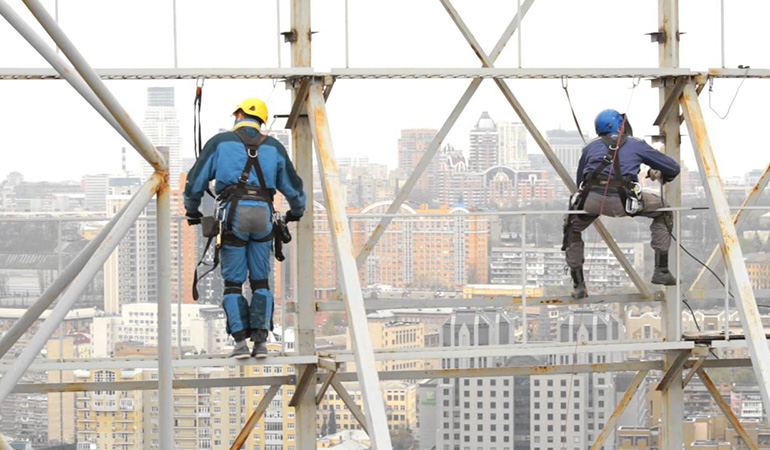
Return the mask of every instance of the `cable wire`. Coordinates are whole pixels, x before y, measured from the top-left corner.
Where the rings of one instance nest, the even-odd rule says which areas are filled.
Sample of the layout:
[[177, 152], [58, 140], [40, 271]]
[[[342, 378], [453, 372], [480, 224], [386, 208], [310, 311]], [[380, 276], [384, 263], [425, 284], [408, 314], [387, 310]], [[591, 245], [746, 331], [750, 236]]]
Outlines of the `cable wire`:
[[709, 80], [709, 108], [722, 120], [726, 119], [729, 114], [734, 103], [743, 84], [746, 80], [750, 66], [739, 65], [739, 68], [744, 69], [746, 71], [729, 105], [727, 110], [724, 115], [720, 115], [712, 106], [712, 99], [713, 85], [714, 79], [710, 77]]

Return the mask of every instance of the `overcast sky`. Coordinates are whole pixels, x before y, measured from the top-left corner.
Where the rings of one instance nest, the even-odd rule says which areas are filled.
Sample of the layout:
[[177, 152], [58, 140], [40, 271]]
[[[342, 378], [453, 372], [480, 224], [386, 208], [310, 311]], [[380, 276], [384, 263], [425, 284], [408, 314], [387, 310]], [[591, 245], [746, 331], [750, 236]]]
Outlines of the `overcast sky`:
[[[22, 171], [28, 180], [78, 179], [85, 173], [116, 172], [120, 166], [120, 148], [128, 145], [63, 81], [0, 81], [0, 180], [12, 170]], [[657, 30], [657, 2], [650, 0], [537, 0], [522, 23], [522, 67], [657, 67], [657, 46], [644, 34]], [[372, 160], [396, 166], [398, 131], [404, 128], [440, 128], [470, 80], [339, 80], [327, 105], [337, 155], [367, 154]], [[438, 0], [350, 1], [350, 67], [479, 67], [479, 62]], [[63, 28], [94, 68], [173, 68], [172, 0], [97, 1], [93, 0], [59, 0], [59, 19]], [[178, 59], [180, 67], [277, 67], [276, 1], [216, 1], [178, 0]], [[770, 155], [763, 138], [770, 95], [770, 81], [746, 80], [727, 119], [721, 121], [708, 107], [708, 89], [700, 97], [722, 175], [740, 175], [751, 169], [764, 168]], [[770, 67], [770, 31], [766, 26], [770, 2], [759, 0], [730, 0], [726, 6], [726, 66]], [[697, 70], [720, 66], [720, 0], [680, 0], [681, 67]], [[231, 110], [243, 97], [258, 96], [267, 99], [271, 114], [290, 112], [289, 96], [281, 82], [207, 80], [203, 106], [204, 138], [231, 124]], [[315, 0], [312, 14], [313, 65], [318, 71], [345, 66], [344, 0]], [[508, 80], [511, 87], [542, 132], [555, 128], [575, 129], [559, 80]], [[192, 157], [191, 139], [194, 81], [109, 81], [108, 86], [140, 125], [148, 86], [175, 86], [181, 121], [184, 157]], [[625, 111], [631, 97], [632, 80], [570, 80], [570, 93], [583, 130], [593, 132], [593, 118], [599, 110], [610, 107]], [[488, 53], [516, 12], [516, 0], [454, 0], [454, 4]], [[468, 131], [485, 109], [497, 120], [518, 120], [492, 81], [484, 81], [446, 141], [467, 151]], [[0, 19], [0, 66], [5, 67], [46, 67], [46, 63], [6, 22]], [[657, 129], [651, 125], [657, 113], [658, 93], [644, 80], [634, 91], [628, 112], [636, 135], [652, 135]], [[715, 80], [712, 106], [724, 115], [740, 80]], [[518, 66], [516, 34], [497, 62], [498, 67]], [[281, 32], [289, 29], [289, 0], [280, 0]], [[43, 34], [20, 0], [7, 0], [21, 14]], [[695, 168], [689, 142], [685, 136], [682, 151], [687, 166]], [[281, 43], [283, 67], [290, 66], [290, 45]], [[53, 14], [54, 0], [43, 2]], [[529, 153], [540, 151], [530, 140]]]

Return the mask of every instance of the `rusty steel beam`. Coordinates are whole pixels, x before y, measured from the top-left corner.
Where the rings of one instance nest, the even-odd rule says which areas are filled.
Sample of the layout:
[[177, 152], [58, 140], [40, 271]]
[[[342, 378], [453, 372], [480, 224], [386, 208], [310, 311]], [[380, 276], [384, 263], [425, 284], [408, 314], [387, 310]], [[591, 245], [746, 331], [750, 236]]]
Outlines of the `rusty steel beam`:
[[689, 372], [684, 378], [682, 382], [682, 387], [685, 388], [700, 369], [704, 364], [706, 360], [706, 356], [695, 360], [694, 364], [689, 368]]
[[657, 391], [666, 391], [671, 386], [673, 382], [681, 373], [684, 368], [687, 361], [691, 354], [691, 350], [685, 350], [680, 352], [672, 364], [668, 368], [664, 376], [656, 388]]
[[602, 448], [603, 444], [610, 434], [615, 432], [615, 424], [627, 407], [642, 384], [649, 371], [643, 370], [637, 373], [610, 417], [605, 424], [601, 432], [592, 445], [590, 450], [599, 450]]
[[297, 407], [299, 401], [304, 394], [308, 387], [314, 382], [316, 377], [317, 369], [315, 365], [308, 365], [303, 371], [295, 387], [295, 392], [290, 400], [289, 405], [291, 407]]
[[[494, 81], [508, 102], [519, 117], [525, 127], [541, 149], [557, 173], [568, 188], [572, 194], [577, 190], [576, 184], [553, 150], [515, 96], [505, 80], [496, 78]], [[651, 299], [652, 293], [647, 284], [639, 275], [631, 263], [599, 219], [593, 221], [596, 229], [643, 297]], [[494, 61], [482, 48], [449, 0], [440, 0], [458, 28], [468, 43], [481, 61], [484, 67], [494, 68]]]
[[375, 450], [381, 449], [388, 450], [392, 448], [384, 402], [378, 376], [375, 367], [375, 360], [354, 251], [352, 237], [343, 197], [343, 188], [339, 175], [323, 93], [323, 86], [321, 82], [315, 82], [310, 88], [308, 106], [308, 117], [313, 137], [327, 210], [328, 221], [337, 263], [337, 272], [344, 299], [356, 365], [367, 414], [369, 437]]
[[724, 399], [712, 379], [707, 374], [704, 369], [699, 369], [697, 372], [712, 397], [745, 444], [750, 450], [757, 450], [758, 448], [757, 444], [752, 440], [750, 436], [742, 425], [730, 406]]
[[336, 377], [333, 377], [331, 381], [331, 385], [338, 394], [343, 402], [365, 432], [371, 436], [369, 432], [368, 423], [364, 414], [360, 407], [357, 405], [344, 386]]
[[715, 223], [719, 226], [720, 245], [724, 259], [729, 269], [730, 283], [735, 294], [735, 303], [738, 310], [753, 364], [754, 371], [765, 409], [770, 411], [770, 352], [765, 335], [764, 328], [753, 291], [736, 230], [719, 173], [694, 85], [690, 83], [685, 89], [680, 101], [684, 111], [691, 141], [707, 196], [712, 204], [711, 213]]
[[327, 390], [331, 383], [333, 378], [336, 374], [336, 371], [330, 371], [326, 373], [326, 374], [318, 392], [316, 395], [316, 405], [320, 405]]
[[264, 413], [272, 400], [281, 388], [281, 385], [273, 385], [262, 398], [233, 443], [230, 448], [230, 450], [240, 450], [243, 446], [248, 438], [249, 435]]
[[[763, 172], [744, 200], [741, 206], [744, 207], [757, 205], [760, 199], [762, 194], [770, 181], [770, 163], [768, 163]], [[739, 209], [734, 215], [733, 220], [734, 225], [737, 231], [742, 228], [749, 216], [749, 210]], [[706, 274], [706, 268], [701, 268], [690, 288], [690, 291], [697, 289], [703, 281]], [[719, 244], [714, 248], [705, 265], [710, 267], [719, 252]]]

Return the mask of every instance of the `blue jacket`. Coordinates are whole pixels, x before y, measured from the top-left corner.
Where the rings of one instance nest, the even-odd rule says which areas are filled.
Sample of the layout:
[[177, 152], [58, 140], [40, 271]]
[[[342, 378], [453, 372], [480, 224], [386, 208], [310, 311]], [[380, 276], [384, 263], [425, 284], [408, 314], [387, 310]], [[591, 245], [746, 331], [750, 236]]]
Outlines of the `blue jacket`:
[[[642, 162], [653, 169], [661, 171], [664, 181], [670, 181], [676, 178], [680, 171], [680, 166], [675, 160], [648, 145], [644, 140], [629, 135], [627, 142], [619, 149], [619, 156], [621, 175], [638, 182], [638, 175]], [[587, 144], [582, 151], [582, 155], [578, 167], [576, 179], [578, 187], [584, 181], [585, 177], [591, 174], [600, 164], [603, 158], [608, 152], [608, 148], [599, 137]], [[603, 170], [603, 174], [608, 175], [612, 164]]]
[[[184, 206], [188, 213], [197, 212], [200, 206], [201, 200], [211, 180], [215, 180], [215, 194], [219, 194], [225, 187], [236, 184], [246, 164], [247, 154], [245, 147], [234, 131], [225, 131], [214, 136], [205, 145], [199, 158], [189, 172], [184, 192]], [[292, 215], [301, 218], [305, 209], [305, 197], [302, 180], [297, 174], [284, 146], [273, 137], [268, 137], [259, 148], [258, 158], [265, 180], [266, 188], [277, 190], [283, 194], [289, 203]], [[252, 169], [248, 185], [259, 186], [256, 170]], [[245, 126], [249, 133], [253, 136], [259, 131], [252, 126]], [[245, 122], [255, 122], [249, 119], [238, 121], [235, 126], [241, 125]]]

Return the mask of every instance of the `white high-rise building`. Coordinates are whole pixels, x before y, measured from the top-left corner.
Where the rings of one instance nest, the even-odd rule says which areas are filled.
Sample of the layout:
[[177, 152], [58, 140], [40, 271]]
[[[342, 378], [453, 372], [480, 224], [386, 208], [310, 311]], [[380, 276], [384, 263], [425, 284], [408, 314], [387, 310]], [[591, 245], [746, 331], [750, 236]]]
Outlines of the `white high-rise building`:
[[[170, 155], [169, 167], [171, 189], [179, 189], [179, 178], [182, 168], [180, 126], [174, 99], [175, 95], [174, 87], [149, 87], [147, 91], [147, 105], [142, 130], [155, 147], [167, 147]], [[142, 178], [146, 179], [153, 174], [153, 170], [149, 164], [143, 162], [142, 169]]]
[[570, 131], [558, 129], [556, 130], [548, 130], [546, 133], [546, 139], [556, 154], [557, 157], [572, 176], [576, 174], [577, 169], [583, 148], [585, 144], [579, 133], [573, 130]]
[[470, 148], [469, 169], [473, 172], [483, 172], [490, 168], [500, 164], [499, 159], [499, 131], [496, 124], [487, 111], [483, 111], [475, 126], [470, 130]]
[[85, 209], [89, 211], [104, 212], [106, 211], [106, 199], [108, 194], [109, 184], [109, 175], [105, 174], [92, 174], [83, 176], [83, 185], [85, 196]]
[[[531, 450], [557, 449], [582, 450], [590, 447], [614, 410], [616, 402], [616, 392], [615, 381], [611, 373], [584, 373], [578, 374], [533, 376], [531, 388]], [[573, 311], [562, 319], [557, 330], [558, 340], [562, 342], [578, 342], [617, 341], [623, 333], [621, 321], [611, 312], [585, 309]], [[582, 364], [619, 362], [623, 360], [621, 351], [601, 353], [586, 353], [549, 356], [549, 364]], [[604, 448], [615, 448], [615, 432], [604, 442]]]
[[509, 122], [506, 121], [497, 123], [499, 135], [499, 164], [508, 167], [515, 169], [520, 169], [525, 168], [529, 165], [529, 161], [527, 153], [527, 131], [523, 124], [519, 122]]

